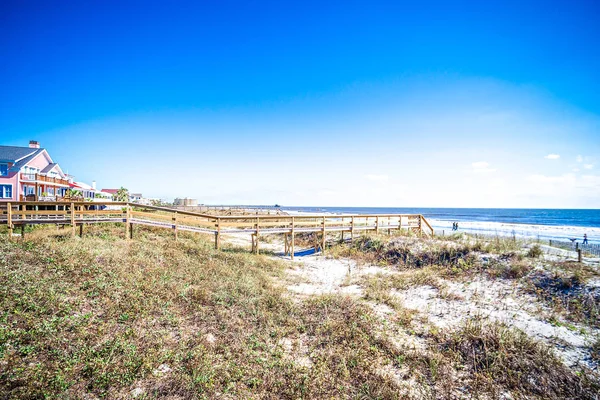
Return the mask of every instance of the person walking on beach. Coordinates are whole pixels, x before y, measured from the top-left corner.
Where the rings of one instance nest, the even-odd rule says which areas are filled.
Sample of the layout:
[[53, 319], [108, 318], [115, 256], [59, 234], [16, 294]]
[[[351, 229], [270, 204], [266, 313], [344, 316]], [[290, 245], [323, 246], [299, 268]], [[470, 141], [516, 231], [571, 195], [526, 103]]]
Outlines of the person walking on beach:
[[453, 222], [452, 227], [452, 231], [455, 231], [457, 229], [456, 224], [456, 222]]
[[588, 240], [587, 235], [588, 234], [584, 233], [583, 238], [583, 244], [588, 244]]

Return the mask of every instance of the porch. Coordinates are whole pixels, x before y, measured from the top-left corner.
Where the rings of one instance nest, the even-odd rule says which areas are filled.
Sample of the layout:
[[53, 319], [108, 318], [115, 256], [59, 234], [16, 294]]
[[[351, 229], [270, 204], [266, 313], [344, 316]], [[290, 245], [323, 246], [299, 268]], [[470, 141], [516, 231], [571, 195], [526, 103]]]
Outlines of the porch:
[[21, 201], [79, 201], [83, 199], [67, 197], [67, 191], [69, 188], [69, 180], [38, 174], [20, 173], [20, 179], [22, 188], [19, 197]]

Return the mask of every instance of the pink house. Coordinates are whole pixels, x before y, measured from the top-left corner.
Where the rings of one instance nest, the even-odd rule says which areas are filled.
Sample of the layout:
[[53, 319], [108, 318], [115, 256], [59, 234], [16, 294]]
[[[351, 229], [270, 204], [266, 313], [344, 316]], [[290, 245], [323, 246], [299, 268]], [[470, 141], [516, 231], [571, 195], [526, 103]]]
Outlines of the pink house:
[[56, 199], [64, 196], [69, 187], [69, 181], [58, 164], [54, 162], [46, 150], [41, 148], [37, 141], [30, 141], [29, 147], [5, 146], [0, 146], [0, 201], [6, 202], [11, 201], [40, 200], [41, 196], [51, 199]]

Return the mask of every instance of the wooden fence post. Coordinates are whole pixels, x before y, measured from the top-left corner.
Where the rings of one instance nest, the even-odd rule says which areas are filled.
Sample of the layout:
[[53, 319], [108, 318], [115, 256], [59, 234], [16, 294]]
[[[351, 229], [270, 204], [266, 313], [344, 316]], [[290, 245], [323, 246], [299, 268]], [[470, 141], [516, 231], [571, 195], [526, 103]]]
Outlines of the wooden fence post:
[[376, 227], [375, 232], [376, 230], [376, 235], [380, 234], [379, 233], [379, 216], [376, 216]]
[[215, 234], [215, 249], [220, 249], [221, 243], [220, 231], [221, 229], [221, 219], [219, 218], [217, 218], [217, 222], [216, 226], [217, 230]]
[[291, 260], [295, 259], [294, 258], [294, 250], [295, 232], [295, 219], [296, 218], [292, 217], [291, 236], [291, 254], [290, 252]]
[[12, 214], [12, 207], [11, 203], [7, 203], [7, 221], [8, 231], [9, 241], [12, 241], [13, 237], [13, 233]]
[[260, 220], [257, 216], [256, 221], [256, 227], [255, 246], [255, 254], [259, 255], [259, 233], [260, 229], [259, 224]]
[[325, 254], [326, 233], [326, 218], [327, 217], [323, 216], [322, 223], [322, 235], [321, 248], [322, 254]]
[[125, 216], [125, 238], [126, 240], [130, 239], [130, 234], [131, 236], [130, 230], [131, 226], [130, 225], [130, 216], [131, 216], [130, 212], [130, 208], [129, 203], [126, 207]]
[[355, 218], [353, 215], [351, 218], [351, 242], [353, 242], [354, 238], [354, 232]]
[[70, 203], [70, 207], [71, 227], [71, 231], [72, 237], [75, 237], [76, 233], [75, 213], [75, 206], [73, 202]]
[[174, 233], [174, 240], [176, 241], [178, 240], [178, 236], [177, 219], [177, 211], [175, 211], [173, 217], [172, 217]]

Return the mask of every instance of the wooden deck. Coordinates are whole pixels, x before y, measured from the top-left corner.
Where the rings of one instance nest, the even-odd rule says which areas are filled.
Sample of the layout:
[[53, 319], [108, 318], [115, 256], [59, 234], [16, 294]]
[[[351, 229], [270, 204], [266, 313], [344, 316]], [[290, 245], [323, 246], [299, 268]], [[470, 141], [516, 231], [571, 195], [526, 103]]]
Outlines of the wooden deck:
[[219, 216], [176, 210], [170, 208], [111, 202], [104, 203], [76, 202], [14, 202], [12, 203], [0, 203], [0, 224], [8, 225], [9, 241], [14, 237], [13, 232], [17, 227], [21, 227], [21, 234], [24, 235], [26, 225], [42, 224], [52, 224], [69, 226], [74, 237], [77, 233], [77, 226], [82, 236], [84, 224], [113, 222], [123, 224], [125, 237], [133, 239], [134, 225], [142, 225], [158, 227], [172, 230], [176, 240], [179, 231], [183, 231], [214, 235], [216, 249], [221, 248], [221, 238], [223, 234], [247, 234], [252, 236], [252, 251], [258, 254], [260, 234], [284, 234], [285, 253], [293, 258], [295, 237], [297, 233], [316, 233], [318, 238], [315, 247], [324, 251], [327, 233], [341, 233], [342, 239], [346, 233], [352, 240], [356, 234], [367, 231], [378, 233], [401, 229], [410, 230], [420, 235], [434, 236], [433, 228], [421, 214], [335, 215], [262, 215]]

